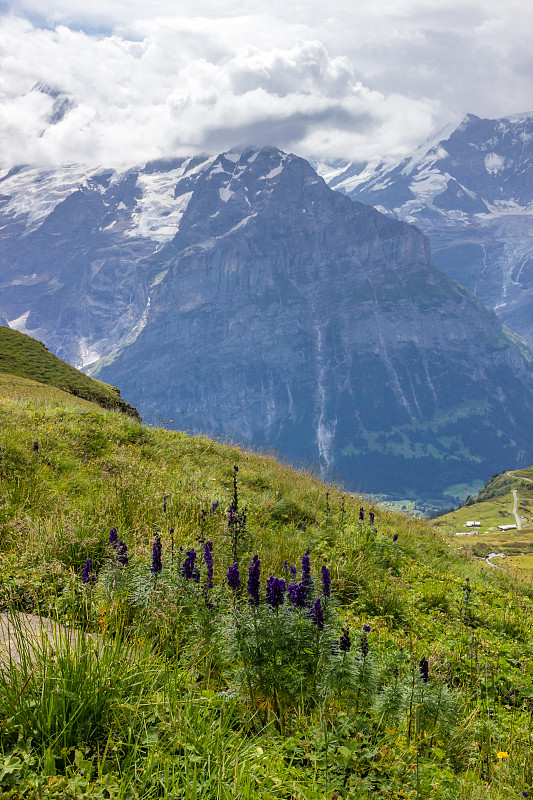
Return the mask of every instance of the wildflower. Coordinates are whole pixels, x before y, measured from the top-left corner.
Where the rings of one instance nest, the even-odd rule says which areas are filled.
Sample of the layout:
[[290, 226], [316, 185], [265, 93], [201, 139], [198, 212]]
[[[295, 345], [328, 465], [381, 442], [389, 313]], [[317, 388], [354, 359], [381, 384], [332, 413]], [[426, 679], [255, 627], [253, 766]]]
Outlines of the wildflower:
[[181, 571], [181, 575], [187, 580], [192, 580], [198, 583], [200, 579], [199, 571], [195, 564], [196, 558], [196, 553], [194, 549], [190, 549], [186, 554], [186, 557], [182, 566]]
[[369, 633], [371, 631], [371, 627], [369, 625], [365, 624], [364, 626], [363, 624], [363, 631], [367, 633]]
[[39, 445], [38, 441], [34, 441], [33, 446], [33, 452], [38, 452], [39, 450]]
[[205, 509], [201, 509], [200, 518], [202, 523], [206, 518], [207, 517], [207, 513]]
[[236, 465], [235, 464], [233, 468], [235, 472], [238, 472], [239, 470], [238, 466]]
[[284, 594], [286, 590], [286, 582], [282, 579], [272, 576], [267, 580], [266, 593], [266, 601], [274, 610], [284, 603]]
[[260, 601], [259, 595], [260, 581], [260, 561], [257, 554], [253, 556], [253, 558], [249, 570], [249, 576], [247, 585], [247, 589], [249, 596], [249, 603], [253, 606], [258, 606]]
[[328, 569], [326, 565], [323, 565], [321, 570], [322, 576], [323, 593], [324, 597], [329, 598], [330, 596], [330, 587], [331, 583], [330, 574]]
[[307, 592], [305, 585], [302, 583], [297, 584], [289, 584], [288, 589], [287, 589], [290, 602], [298, 608], [302, 608], [305, 607]]
[[155, 533], [154, 538], [152, 556], [152, 560], [151, 573], [155, 575], [162, 571], [162, 544], [160, 535], [157, 533]]
[[311, 610], [311, 618], [313, 623], [317, 625], [318, 630], [323, 630], [324, 626], [324, 617], [323, 610], [321, 604], [320, 598], [317, 598], [314, 603]]
[[363, 633], [360, 638], [360, 642], [361, 652], [364, 659], [368, 654], [369, 650], [369, 646], [367, 637], [366, 633]]
[[237, 561], [229, 569], [227, 579], [229, 587], [236, 590], [240, 587], [241, 582], [239, 574], [238, 565]]
[[128, 564], [129, 559], [127, 554], [128, 548], [124, 541], [119, 541], [116, 550], [116, 559], [117, 563], [124, 567]]
[[295, 566], [291, 566], [290, 569], [291, 575], [295, 575], [297, 574], [297, 570]]
[[310, 561], [309, 557], [310, 551], [308, 548], [302, 558], [302, 582], [306, 588], [310, 587], [312, 582], [311, 577], [310, 565]]
[[349, 634], [349, 628], [342, 628], [342, 634], [339, 641], [339, 648], [341, 652], [348, 652], [351, 648], [351, 642]]
[[282, 569], [285, 571], [287, 571], [288, 567], [287, 561], [286, 560], [283, 562]]
[[398, 533], [395, 533], [393, 537], [393, 542], [396, 542], [398, 539], [398, 535], [399, 537]]
[[82, 577], [82, 582], [85, 584], [94, 582], [97, 579], [93, 571], [93, 566], [91, 558], [87, 558], [83, 568]]
[[212, 554], [213, 548], [213, 544], [210, 540], [204, 543], [204, 561], [206, 565], [207, 573], [207, 584], [208, 588], [213, 588], [213, 558]]
[[369, 517], [370, 525], [374, 526], [374, 522], [375, 516], [374, 512], [369, 512]]
[[500, 751], [497, 753], [497, 757], [498, 759], [509, 758], [509, 756], [508, 752], [504, 751]]
[[362, 507], [360, 507], [359, 515], [359, 519], [360, 521], [364, 521], [364, 508]]
[[214, 514], [217, 510], [219, 506], [219, 501], [215, 501], [212, 505], [210, 511], [211, 514]]
[[303, 532], [307, 531], [306, 530], [306, 525], [303, 523], [302, 522], [299, 526], [299, 529]]
[[423, 656], [419, 663], [419, 669], [421, 678], [424, 683], [428, 683], [429, 677], [429, 665], [427, 659]]
[[109, 542], [115, 549], [118, 543], [118, 535], [116, 527], [114, 527], [110, 530], [109, 537]]

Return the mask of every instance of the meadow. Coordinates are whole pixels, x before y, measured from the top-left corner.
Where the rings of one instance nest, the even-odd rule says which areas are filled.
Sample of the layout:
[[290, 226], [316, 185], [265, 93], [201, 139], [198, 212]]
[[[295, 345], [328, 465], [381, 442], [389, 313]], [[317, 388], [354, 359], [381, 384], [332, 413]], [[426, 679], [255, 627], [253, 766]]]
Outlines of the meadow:
[[[440, 532], [427, 521], [395, 513], [280, 462], [229, 443], [143, 425], [136, 419], [18, 377], [0, 379], [0, 607], [19, 656], [0, 649], [0, 798], [102, 798], [126, 800], [157, 798], [257, 798], [274, 799], [422, 798], [474, 800], [533, 796], [531, 619], [533, 586], [491, 567], [464, 549], [464, 542]], [[30, 637], [24, 623], [29, 611], [41, 620], [42, 632]]]

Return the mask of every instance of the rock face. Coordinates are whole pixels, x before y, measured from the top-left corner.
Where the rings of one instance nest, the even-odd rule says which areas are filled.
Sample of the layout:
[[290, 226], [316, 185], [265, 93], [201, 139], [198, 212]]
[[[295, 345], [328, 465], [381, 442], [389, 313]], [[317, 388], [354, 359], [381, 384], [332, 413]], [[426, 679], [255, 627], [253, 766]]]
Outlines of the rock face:
[[[37, 278], [47, 274], [50, 307], [38, 302], [38, 284], [10, 282], [0, 297], [0, 307], [13, 325], [15, 299], [18, 324], [49, 326], [51, 336], [40, 335], [50, 347], [52, 338], [79, 354], [79, 335], [104, 357], [90, 367], [92, 374], [117, 386], [145, 419], [276, 449], [294, 462], [303, 462], [360, 489], [446, 506], [472, 489], [496, 469], [533, 462], [533, 383], [529, 354], [502, 330], [501, 322], [470, 293], [432, 266], [427, 238], [419, 230], [331, 190], [306, 161], [273, 148], [225, 154], [199, 163], [159, 164], [104, 180], [100, 173], [66, 196], [35, 230], [26, 231], [27, 220], [11, 211], [11, 225], [18, 222], [29, 240], [41, 234], [41, 254], [48, 268], [40, 270], [37, 247], [32, 250]], [[51, 265], [61, 252], [69, 253], [69, 262], [54, 273]], [[61, 323], [54, 326], [53, 302], [62, 309]], [[44, 243], [44, 225], [52, 234]], [[35, 280], [27, 268], [24, 280]]]
[[419, 226], [429, 236], [435, 265], [469, 288], [507, 324], [533, 346], [533, 113], [490, 121], [468, 114], [457, 129], [424, 147], [412, 157], [397, 165], [346, 165], [340, 169], [324, 168], [320, 170], [330, 185], [356, 199], [373, 205], [383, 212]]

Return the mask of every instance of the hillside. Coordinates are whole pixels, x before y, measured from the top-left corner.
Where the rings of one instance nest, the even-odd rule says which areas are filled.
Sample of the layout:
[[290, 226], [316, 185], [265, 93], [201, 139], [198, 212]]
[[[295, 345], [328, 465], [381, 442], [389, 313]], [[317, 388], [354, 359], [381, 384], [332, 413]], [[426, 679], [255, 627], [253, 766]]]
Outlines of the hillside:
[[136, 410], [122, 399], [117, 388], [87, 376], [49, 352], [43, 343], [15, 330], [0, 326], [0, 374], [16, 376], [51, 386], [88, 401], [96, 403], [105, 408], [118, 410], [134, 417], [138, 416]]
[[[493, 475], [474, 497], [469, 497], [463, 506], [454, 511], [436, 518], [433, 523], [438, 529], [456, 536], [464, 536], [463, 545], [466, 551], [479, 558], [486, 558], [491, 554], [498, 554], [498, 560], [493, 564], [505, 571], [523, 576], [529, 580], [533, 579], [533, 467], [525, 469], [509, 471]], [[476, 521], [479, 525], [467, 525]]]
[[[143, 426], [134, 418], [99, 408], [50, 403], [39, 386], [28, 382], [24, 399], [6, 383], [0, 393], [0, 604], [3, 610], [40, 610], [70, 626], [68, 635], [57, 629], [51, 646], [44, 639], [33, 654], [16, 617], [11, 622], [23, 658], [0, 669], [0, 717], [3, 727], [0, 751], [0, 789], [33, 798], [36, 785], [45, 797], [179, 798], [368, 798], [501, 799], [530, 791], [533, 772], [529, 725], [533, 678], [529, 661], [533, 589], [462, 553], [455, 540], [438, 534], [429, 522], [391, 513], [265, 456], [205, 438]], [[269, 576], [285, 576], [290, 596]]]

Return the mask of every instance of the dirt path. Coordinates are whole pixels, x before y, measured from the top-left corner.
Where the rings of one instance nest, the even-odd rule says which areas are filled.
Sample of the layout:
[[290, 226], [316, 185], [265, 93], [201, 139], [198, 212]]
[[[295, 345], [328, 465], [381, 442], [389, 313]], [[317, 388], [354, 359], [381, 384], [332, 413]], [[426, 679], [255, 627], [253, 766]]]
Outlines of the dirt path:
[[517, 490], [513, 490], [514, 503], [513, 508], [513, 514], [514, 514], [518, 530], [522, 530], [522, 521], [517, 511], [518, 499], [517, 494]]
[[20, 633], [26, 641], [32, 640], [39, 641], [44, 634], [52, 638], [53, 627], [51, 622], [45, 618], [41, 618], [37, 615], [25, 613], [17, 613], [15, 618], [11, 612], [2, 612], [0, 615], [0, 662], [9, 660], [10, 658], [17, 662], [21, 661], [17, 643], [21, 640]]

